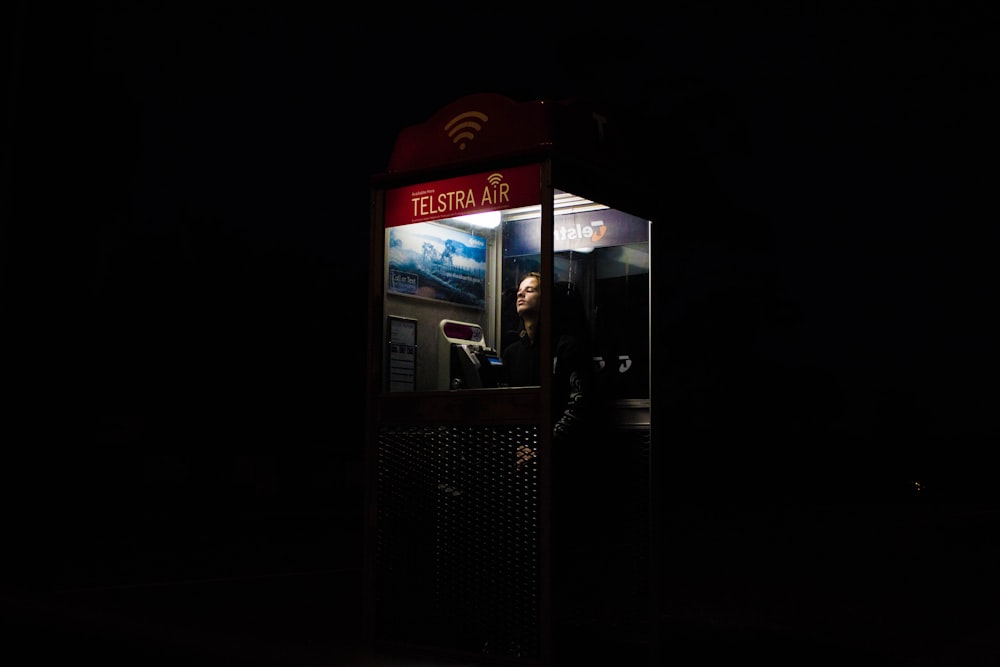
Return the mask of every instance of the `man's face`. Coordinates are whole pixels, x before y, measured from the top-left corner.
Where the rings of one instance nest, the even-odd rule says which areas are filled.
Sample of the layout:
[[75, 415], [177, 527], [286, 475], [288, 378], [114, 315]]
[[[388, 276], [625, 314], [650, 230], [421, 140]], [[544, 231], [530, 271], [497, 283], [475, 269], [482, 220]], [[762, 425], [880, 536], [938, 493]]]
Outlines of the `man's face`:
[[523, 317], [526, 314], [538, 312], [540, 295], [540, 288], [538, 280], [533, 277], [527, 277], [521, 281], [516, 296], [516, 308], [518, 315]]

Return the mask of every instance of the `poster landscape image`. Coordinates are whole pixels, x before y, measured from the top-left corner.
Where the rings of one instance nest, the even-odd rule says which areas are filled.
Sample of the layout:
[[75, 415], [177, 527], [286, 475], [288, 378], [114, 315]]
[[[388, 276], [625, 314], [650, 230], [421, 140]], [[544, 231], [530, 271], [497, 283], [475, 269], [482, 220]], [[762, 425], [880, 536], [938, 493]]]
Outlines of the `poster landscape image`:
[[425, 298], [481, 309], [485, 308], [486, 238], [436, 223], [417, 223], [389, 228], [389, 261], [388, 292]]

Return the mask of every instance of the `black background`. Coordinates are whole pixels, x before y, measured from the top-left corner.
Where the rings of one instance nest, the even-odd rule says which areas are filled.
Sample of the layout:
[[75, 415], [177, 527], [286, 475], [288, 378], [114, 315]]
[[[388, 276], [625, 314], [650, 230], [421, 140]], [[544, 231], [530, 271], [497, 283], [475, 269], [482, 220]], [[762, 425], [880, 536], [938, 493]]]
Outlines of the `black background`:
[[[962, 502], [991, 513], [994, 484], [989, 465], [996, 439], [996, 188], [994, 11], [985, 3], [841, 3], [824, 7], [682, 3], [651, 9], [572, 6], [564, 10], [520, 5], [324, 8], [294, 3], [16, 3], [2, 9], [6, 83], [3, 143], [3, 267], [6, 514], [18, 531], [14, 588], [36, 589], [211, 576], [232, 568], [233, 559], [201, 557], [242, 540], [263, 556], [244, 565], [247, 572], [340, 564], [361, 568], [364, 325], [370, 176], [385, 169], [397, 132], [463, 95], [490, 91], [517, 99], [595, 99], [627, 133], [636, 169], [658, 188], [658, 225], [669, 239], [670, 290], [652, 314], [671, 323], [666, 347], [682, 361], [669, 398], [679, 409], [676, 433], [733, 454], [732, 469], [753, 460], [770, 483], [792, 470], [814, 470], [825, 483], [849, 469], [849, 491], [823, 492], [832, 502]], [[678, 487], [699, 503], [739, 502], [721, 482]], [[815, 498], [806, 474], [780, 488], [784, 502]], [[715, 457], [695, 453], [687, 464], [702, 465]]]

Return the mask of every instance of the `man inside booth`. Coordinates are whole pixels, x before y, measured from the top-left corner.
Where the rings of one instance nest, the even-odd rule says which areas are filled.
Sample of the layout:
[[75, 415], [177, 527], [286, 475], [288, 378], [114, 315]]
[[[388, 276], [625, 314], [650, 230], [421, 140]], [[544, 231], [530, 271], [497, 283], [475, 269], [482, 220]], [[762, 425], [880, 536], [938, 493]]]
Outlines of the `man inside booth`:
[[[583, 305], [575, 286], [568, 282], [556, 282], [552, 293], [553, 345], [552, 385], [553, 443], [560, 443], [583, 435], [591, 412], [595, 384], [590, 349], [590, 334]], [[540, 382], [541, 361], [539, 357], [541, 323], [540, 312], [542, 277], [539, 272], [530, 272], [521, 279], [516, 294], [516, 311], [521, 323], [519, 337], [503, 349], [502, 360], [508, 386], [537, 386]]]

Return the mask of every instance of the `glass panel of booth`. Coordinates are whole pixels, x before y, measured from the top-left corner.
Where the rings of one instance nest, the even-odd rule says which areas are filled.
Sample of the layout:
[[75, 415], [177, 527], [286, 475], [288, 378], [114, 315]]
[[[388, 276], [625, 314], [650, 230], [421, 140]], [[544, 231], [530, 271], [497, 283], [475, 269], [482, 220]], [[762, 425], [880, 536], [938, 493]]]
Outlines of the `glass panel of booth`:
[[[413, 375], [412, 391], [500, 388], [506, 385], [500, 373], [497, 330], [500, 232], [502, 213], [498, 211], [482, 211], [472, 215], [450, 217], [387, 227], [385, 231], [385, 287], [384, 300], [388, 326], [398, 328], [401, 321], [413, 327]], [[398, 368], [392, 350], [387, 348], [389, 370], [386, 380], [388, 391], [407, 391], [394, 382]], [[391, 340], [393, 331], [387, 331], [387, 340]]]
[[[386, 368], [384, 389], [391, 392], [408, 391], [502, 390], [512, 386], [503, 363], [504, 350], [519, 341], [523, 325], [515, 307], [519, 283], [528, 273], [541, 271], [541, 205], [531, 205], [385, 226], [384, 302], [386, 317]], [[648, 399], [649, 263], [649, 221], [557, 189], [553, 209], [554, 254], [552, 287], [571, 294], [591, 330], [594, 367], [605, 396], [614, 399]]]
[[[649, 244], [650, 224], [648, 220], [560, 190], [555, 190], [553, 212], [553, 273], [550, 294], [553, 298], [553, 318], [573, 318], [586, 328], [601, 396], [607, 400], [649, 399]], [[515, 294], [522, 276], [541, 269], [541, 258], [538, 249], [541, 228], [537, 210], [526, 209], [506, 216], [503, 231], [501, 289], [504, 294]], [[501, 338], [503, 347], [516, 340], [520, 326], [512, 297], [501, 300]]]

